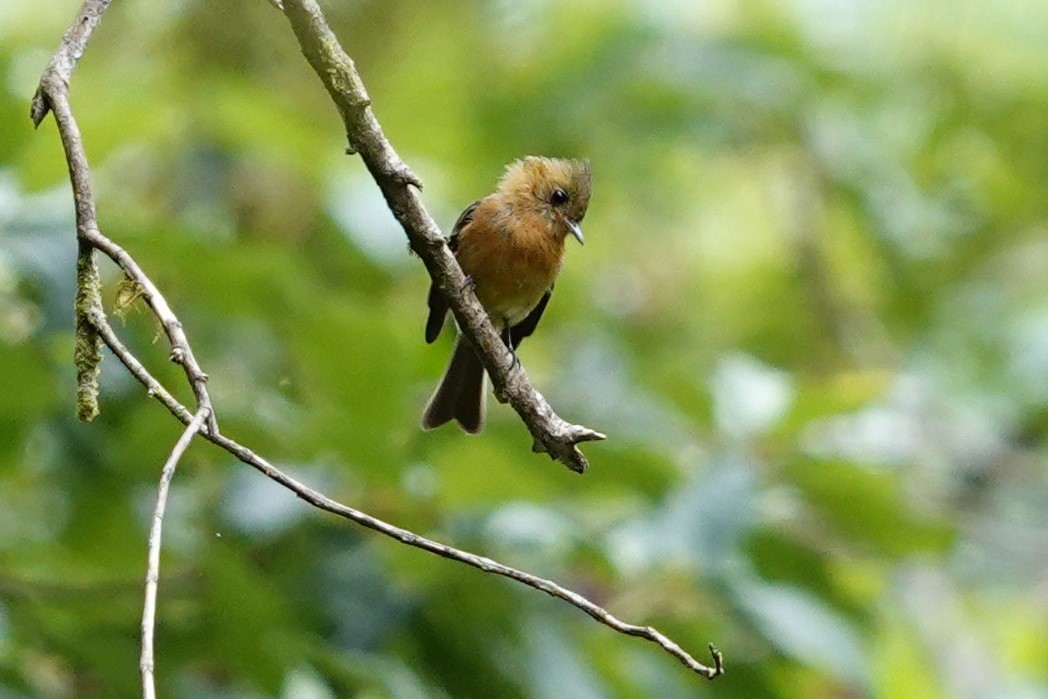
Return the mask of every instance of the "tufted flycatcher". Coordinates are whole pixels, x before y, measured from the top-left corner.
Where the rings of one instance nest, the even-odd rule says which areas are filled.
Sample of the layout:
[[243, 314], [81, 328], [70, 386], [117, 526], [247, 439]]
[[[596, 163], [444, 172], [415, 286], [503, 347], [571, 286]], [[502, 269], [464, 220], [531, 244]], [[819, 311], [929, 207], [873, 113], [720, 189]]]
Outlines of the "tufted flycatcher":
[[[573, 235], [581, 245], [584, 241], [580, 225], [586, 213], [592, 191], [589, 161], [529, 156], [509, 164], [495, 192], [471, 204], [456, 221], [448, 244], [485, 310], [510, 352], [514, 353], [521, 340], [533, 333], [548, 303], [555, 280], [562, 266], [566, 236]], [[422, 420], [423, 429], [430, 430], [454, 419], [468, 433], [477, 433], [483, 428], [485, 397], [485, 370], [471, 343], [460, 332], [446, 372], [426, 406]], [[449, 308], [443, 293], [433, 284], [428, 296], [429, 314], [424, 335], [431, 344], [441, 332]]]

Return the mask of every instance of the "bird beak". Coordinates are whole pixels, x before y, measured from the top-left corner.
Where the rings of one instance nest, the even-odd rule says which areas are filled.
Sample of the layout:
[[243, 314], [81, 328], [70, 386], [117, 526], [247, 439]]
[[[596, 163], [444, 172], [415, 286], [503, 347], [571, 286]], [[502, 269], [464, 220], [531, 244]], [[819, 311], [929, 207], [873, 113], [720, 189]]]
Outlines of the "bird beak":
[[566, 219], [565, 221], [572, 235], [576, 238], [580, 245], [584, 245], [584, 237], [580, 225], [576, 222]]

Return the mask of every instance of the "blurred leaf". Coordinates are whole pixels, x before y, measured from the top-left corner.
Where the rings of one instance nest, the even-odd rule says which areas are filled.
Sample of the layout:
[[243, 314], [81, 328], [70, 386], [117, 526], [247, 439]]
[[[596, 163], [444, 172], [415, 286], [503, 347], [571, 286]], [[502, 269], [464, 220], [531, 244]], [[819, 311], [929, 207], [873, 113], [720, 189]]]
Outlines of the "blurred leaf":
[[889, 617], [881, 624], [873, 657], [875, 664], [881, 666], [875, 676], [877, 680], [876, 694], [887, 699], [901, 699], [918, 696], [933, 699], [948, 696], [943, 687], [940, 679], [934, 671], [931, 660], [918, 641]]
[[291, 641], [294, 626], [283, 596], [262, 571], [241, 558], [241, 554], [228, 549], [226, 545], [219, 544], [211, 548], [206, 559], [207, 568], [205, 589], [206, 599], [207, 638], [210, 662], [225, 671], [234, 670], [267, 694], [277, 694], [287, 673], [297, 662], [295, 645]]
[[953, 531], [948, 522], [914, 513], [907, 505], [893, 474], [886, 472], [877, 472], [845, 463], [808, 460], [794, 462], [787, 467], [784, 474], [801, 492], [805, 500], [832, 531], [854, 542], [858, 542], [884, 554], [898, 556], [919, 552], [932, 552], [944, 549], [953, 541]]
[[843, 680], [863, 687], [869, 676], [868, 664], [861, 639], [856, 629], [841, 616], [814, 597], [799, 588], [783, 585], [751, 583], [741, 583], [734, 588], [738, 601], [753, 618], [759, 630], [782, 652], [793, 656], [822, 669]]
[[570, 695], [582, 699], [599, 699], [607, 695], [607, 691], [593, 673], [583, 662], [573, 647], [564, 641], [563, 630], [559, 626], [536, 619], [531, 622], [526, 632], [528, 657], [527, 666], [533, 696], [542, 699], [553, 699]]

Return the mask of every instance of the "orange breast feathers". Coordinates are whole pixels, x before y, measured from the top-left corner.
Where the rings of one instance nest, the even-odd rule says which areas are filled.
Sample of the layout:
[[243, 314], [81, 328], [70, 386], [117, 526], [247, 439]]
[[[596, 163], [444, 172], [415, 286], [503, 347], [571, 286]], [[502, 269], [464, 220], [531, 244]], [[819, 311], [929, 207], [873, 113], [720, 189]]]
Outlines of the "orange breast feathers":
[[460, 231], [456, 256], [463, 271], [472, 280], [477, 297], [488, 313], [494, 325], [498, 330], [520, 323], [538, 303], [554, 282], [563, 262], [564, 236], [556, 234], [554, 224], [540, 213], [531, 211], [511, 212], [498, 195], [492, 195], [481, 201], [471, 222]]

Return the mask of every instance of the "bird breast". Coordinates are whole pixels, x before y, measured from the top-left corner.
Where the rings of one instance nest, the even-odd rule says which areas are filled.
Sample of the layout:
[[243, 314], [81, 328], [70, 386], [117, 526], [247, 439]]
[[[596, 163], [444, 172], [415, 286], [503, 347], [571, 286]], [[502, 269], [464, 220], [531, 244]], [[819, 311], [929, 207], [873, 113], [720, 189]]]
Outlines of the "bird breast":
[[463, 232], [456, 256], [465, 274], [472, 279], [476, 295], [497, 327], [512, 326], [522, 321], [538, 303], [553, 283], [561, 267], [564, 247], [563, 237], [559, 241], [544, 221], [535, 225], [517, 225], [511, 230], [500, 230], [493, 226], [469, 226]]

